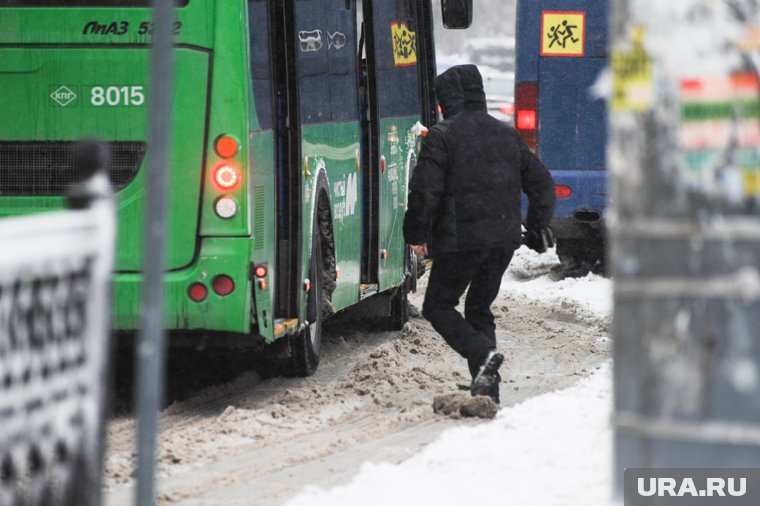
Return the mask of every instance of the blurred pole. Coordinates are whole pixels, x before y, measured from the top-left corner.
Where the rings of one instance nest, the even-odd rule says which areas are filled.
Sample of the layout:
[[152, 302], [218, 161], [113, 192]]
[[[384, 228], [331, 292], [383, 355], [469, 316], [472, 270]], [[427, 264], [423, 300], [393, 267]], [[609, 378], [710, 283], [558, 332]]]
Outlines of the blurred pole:
[[613, 183], [613, 210], [609, 228], [614, 282], [615, 489], [620, 494], [624, 468], [760, 468], [760, 170], [760, 88], [753, 56], [759, 46], [755, 0], [705, 1], [618, 0], [612, 3], [612, 80], [609, 161]]
[[148, 129], [149, 163], [146, 178], [146, 210], [144, 218], [144, 280], [142, 298], [142, 326], [138, 341], [137, 355], [137, 397], [138, 425], [136, 505], [146, 506], [155, 504], [155, 481], [159, 412], [164, 392], [164, 375], [165, 335], [163, 323], [164, 292], [163, 273], [165, 266], [165, 237], [167, 206], [168, 168], [170, 148], [170, 124], [172, 77], [173, 62], [172, 57], [174, 6], [174, 0], [153, 0], [153, 32], [151, 61]]

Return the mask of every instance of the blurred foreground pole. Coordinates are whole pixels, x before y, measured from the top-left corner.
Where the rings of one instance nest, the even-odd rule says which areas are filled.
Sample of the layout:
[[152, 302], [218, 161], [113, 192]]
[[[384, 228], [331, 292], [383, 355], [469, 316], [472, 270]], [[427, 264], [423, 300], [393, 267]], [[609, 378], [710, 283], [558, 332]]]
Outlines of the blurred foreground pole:
[[151, 63], [148, 129], [149, 160], [146, 189], [146, 212], [144, 218], [144, 280], [142, 298], [142, 326], [137, 347], [137, 397], [138, 425], [136, 505], [146, 506], [155, 504], [155, 471], [157, 450], [158, 418], [164, 386], [164, 363], [165, 333], [163, 323], [164, 294], [163, 273], [165, 265], [165, 232], [166, 226], [170, 119], [172, 79], [172, 26], [174, 19], [174, 0], [153, 0], [153, 37]]
[[760, 133], [756, 55], [758, 47], [757, 7], [754, 0], [704, 1], [620, 0], [612, 3], [613, 59], [609, 162], [612, 173], [614, 212], [610, 227], [614, 278], [615, 444], [615, 486], [620, 493], [624, 468], [667, 467], [733, 467], [760, 468], [760, 218]]

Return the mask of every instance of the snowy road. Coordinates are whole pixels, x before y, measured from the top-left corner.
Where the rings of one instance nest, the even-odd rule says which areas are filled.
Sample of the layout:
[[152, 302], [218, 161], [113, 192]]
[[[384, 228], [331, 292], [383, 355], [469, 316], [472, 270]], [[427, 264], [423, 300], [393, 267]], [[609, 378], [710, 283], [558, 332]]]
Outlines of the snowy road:
[[[402, 333], [358, 331], [347, 326], [335, 328], [328, 334], [319, 371], [311, 378], [262, 380], [251, 372], [229, 383], [200, 391], [164, 410], [160, 453], [159, 504], [197, 505], [275, 505], [285, 503], [311, 485], [326, 487], [351, 482], [364, 462], [398, 463], [412, 458], [449, 428], [483, 424], [483, 420], [455, 419], [432, 413], [433, 396], [455, 392], [468, 381], [465, 361], [448, 348], [424, 320], [416, 316]], [[540, 394], [572, 385], [601, 366], [609, 356], [607, 330], [609, 323], [610, 281], [596, 276], [575, 280], [554, 281], [548, 275], [557, 258], [521, 250], [511, 265], [494, 308], [500, 330], [497, 334], [499, 348], [506, 356], [501, 389], [502, 407], [512, 406]], [[106, 505], [132, 504], [134, 421], [130, 418], [116, 418], [108, 424], [107, 485]], [[421, 290], [410, 299], [419, 308], [424, 290], [424, 277]]]

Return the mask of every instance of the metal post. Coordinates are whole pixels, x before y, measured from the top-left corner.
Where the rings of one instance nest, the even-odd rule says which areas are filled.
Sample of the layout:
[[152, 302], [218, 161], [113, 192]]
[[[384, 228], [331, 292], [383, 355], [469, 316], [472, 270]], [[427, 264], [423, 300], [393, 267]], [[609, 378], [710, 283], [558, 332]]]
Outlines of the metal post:
[[759, 103], [760, 89], [753, 53], [759, 45], [757, 11], [751, 0], [707, 2], [692, 0], [669, 2], [646, 0], [611, 1], [613, 44], [609, 164], [614, 182], [614, 211], [610, 229], [614, 278], [615, 442], [615, 489], [620, 494], [624, 468], [760, 468], [760, 207]]
[[142, 328], [138, 339], [137, 358], [137, 400], [138, 420], [137, 477], [136, 505], [141, 506], [153, 505], [155, 501], [155, 474], [157, 448], [158, 420], [164, 385], [165, 332], [163, 326], [164, 289], [163, 276], [165, 265], [165, 240], [169, 154], [170, 150], [170, 119], [173, 58], [172, 60], [172, 26], [174, 19], [174, 0], [153, 0], [153, 33], [150, 82], [149, 135], [149, 159], [146, 189], [146, 213], [144, 219], [144, 279], [142, 299]]

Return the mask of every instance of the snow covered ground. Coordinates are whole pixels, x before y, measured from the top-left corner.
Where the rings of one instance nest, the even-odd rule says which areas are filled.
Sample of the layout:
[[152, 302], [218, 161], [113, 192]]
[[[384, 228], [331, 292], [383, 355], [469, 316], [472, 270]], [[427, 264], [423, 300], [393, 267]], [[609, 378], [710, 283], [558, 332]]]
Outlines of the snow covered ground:
[[[590, 274], [582, 278], [568, 278], [557, 281], [550, 276], [551, 269], [559, 263], [555, 250], [551, 250], [544, 254], [539, 254], [524, 246], [517, 250], [510, 266], [504, 278], [502, 289], [525, 296], [531, 299], [540, 300], [546, 305], [550, 304], [565, 305], [574, 305], [596, 317], [606, 317], [610, 315], [612, 310], [612, 280], [594, 274]], [[543, 274], [536, 278], [536, 274]]]
[[[530, 504], [546, 506], [610, 504], [612, 433], [609, 424], [612, 402], [612, 365], [607, 362], [589, 377], [569, 388], [535, 397], [515, 406], [502, 408], [494, 420], [475, 426], [464, 426], [448, 430], [435, 442], [413, 457], [397, 465], [365, 463], [351, 483], [330, 489], [308, 487], [289, 502], [288, 506], [316, 506], [412, 504], [458, 505], [465, 504]], [[574, 305], [596, 317], [609, 316], [611, 309], [611, 280], [592, 274], [580, 279], [551, 280], [551, 269], [558, 261], [554, 254], [537, 255], [523, 247], [517, 252], [501, 289], [549, 304]]]

